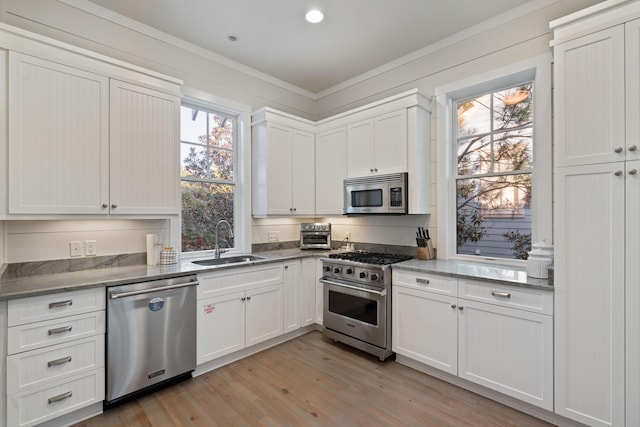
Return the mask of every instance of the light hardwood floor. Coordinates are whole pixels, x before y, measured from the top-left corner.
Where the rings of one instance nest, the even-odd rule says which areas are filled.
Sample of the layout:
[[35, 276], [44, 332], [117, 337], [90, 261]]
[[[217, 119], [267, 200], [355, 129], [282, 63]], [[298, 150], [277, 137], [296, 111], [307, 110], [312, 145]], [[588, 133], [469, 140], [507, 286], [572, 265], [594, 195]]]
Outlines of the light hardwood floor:
[[389, 359], [383, 363], [374, 357], [327, 339], [318, 332], [312, 332], [303, 336], [216, 370], [123, 405], [107, 410], [104, 414], [76, 425], [80, 427], [111, 426], [340, 426], [506, 426], [528, 427], [550, 425], [532, 417], [399, 364]]

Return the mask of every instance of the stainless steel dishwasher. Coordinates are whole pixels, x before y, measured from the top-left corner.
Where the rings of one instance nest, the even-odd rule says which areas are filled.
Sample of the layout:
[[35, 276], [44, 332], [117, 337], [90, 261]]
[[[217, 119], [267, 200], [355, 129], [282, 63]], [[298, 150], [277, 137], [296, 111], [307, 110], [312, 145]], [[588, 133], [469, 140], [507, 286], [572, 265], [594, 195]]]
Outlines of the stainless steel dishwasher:
[[134, 283], [107, 288], [107, 370], [105, 408], [114, 405], [125, 399], [190, 377], [196, 365], [196, 295], [197, 275]]

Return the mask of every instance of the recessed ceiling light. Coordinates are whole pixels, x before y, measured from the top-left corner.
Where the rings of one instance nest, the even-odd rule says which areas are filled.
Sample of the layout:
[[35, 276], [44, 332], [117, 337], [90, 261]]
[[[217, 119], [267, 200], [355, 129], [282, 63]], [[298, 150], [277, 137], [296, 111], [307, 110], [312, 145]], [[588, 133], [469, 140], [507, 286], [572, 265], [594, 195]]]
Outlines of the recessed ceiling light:
[[310, 10], [305, 16], [306, 20], [311, 23], [318, 23], [322, 21], [324, 17], [323, 13], [321, 11], [314, 9], [315, 10]]
[[238, 37], [236, 35], [232, 34], [228, 34], [227, 37], [228, 40], [232, 42], [236, 42], [238, 39]]

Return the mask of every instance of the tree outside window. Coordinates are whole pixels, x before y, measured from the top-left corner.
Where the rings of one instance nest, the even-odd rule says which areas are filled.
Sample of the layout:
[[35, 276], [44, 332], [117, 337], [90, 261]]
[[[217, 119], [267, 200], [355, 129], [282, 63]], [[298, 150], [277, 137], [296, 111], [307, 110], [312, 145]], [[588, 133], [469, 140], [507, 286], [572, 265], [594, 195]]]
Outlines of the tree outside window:
[[533, 154], [533, 137], [532, 82], [519, 85], [457, 102], [457, 136], [456, 213], [457, 235], [457, 254], [520, 259], [525, 259], [531, 247], [531, 197]]
[[[234, 171], [234, 153], [237, 118], [184, 104], [181, 108], [181, 173], [182, 195], [182, 252], [204, 251], [214, 249], [215, 239], [215, 226], [219, 220], [225, 219], [234, 225], [235, 209], [235, 193], [236, 187]], [[231, 248], [235, 246], [227, 227], [222, 227], [220, 233], [220, 248]]]

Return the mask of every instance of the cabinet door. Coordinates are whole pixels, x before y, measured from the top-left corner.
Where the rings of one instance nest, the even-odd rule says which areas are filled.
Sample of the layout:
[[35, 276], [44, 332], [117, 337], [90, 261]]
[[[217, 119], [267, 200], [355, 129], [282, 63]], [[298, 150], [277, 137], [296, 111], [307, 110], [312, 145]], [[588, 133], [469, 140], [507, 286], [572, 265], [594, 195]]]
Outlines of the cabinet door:
[[110, 214], [179, 214], [181, 199], [179, 176], [179, 118], [180, 98], [175, 96], [118, 81], [111, 81], [110, 133]]
[[455, 375], [457, 371], [457, 327], [456, 298], [399, 286], [393, 286], [392, 348], [396, 353]]
[[[635, 160], [640, 159], [640, 18], [625, 24], [625, 50], [626, 96], [626, 145], [627, 149], [626, 160]], [[639, 411], [638, 405], [632, 405]], [[640, 425], [640, 418], [636, 424]]]
[[58, 214], [96, 214], [109, 212], [101, 205], [108, 203], [109, 193], [108, 182], [109, 170], [109, 92], [108, 79], [103, 76], [14, 52], [9, 53], [9, 213]]
[[458, 373], [460, 377], [548, 410], [553, 410], [553, 325], [552, 316], [544, 315], [467, 300], [459, 299], [458, 322]]
[[555, 169], [554, 235], [555, 253], [555, 317], [555, 411], [561, 415], [589, 425], [624, 425], [624, 369], [625, 249], [625, 186], [624, 162]]
[[[625, 295], [626, 307], [626, 395], [626, 425], [640, 425], [640, 379], [640, 285], [640, 262], [640, 208], [640, 161], [627, 162], [626, 197], [626, 291]], [[635, 171], [633, 175], [628, 174]]]
[[245, 292], [237, 292], [231, 294], [199, 300], [197, 302], [197, 365], [245, 348]]
[[316, 273], [315, 284], [315, 300], [316, 312], [315, 310], [316, 321], [319, 325], [323, 325], [323, 303], [324, 299], [323, 284], [320, 280], [323, 275], [322, 267], [322, 263], [320, 259], [316, 259], [315, 262], [316, 267], [315, 269]]
[[344, 211], [344, 193], [343, 182], [347, 175], [347, 143], [346, 128], [342, 127], [316, 135], [315, 157], [316, 161], [316, 177], [315, 181], [316, 201], [316, 214], [320, 216], [323, 215], [342, 215]]
[[299, 307], [300, 275], [300, 261], [293, 261], [284, 265], [284, 321], [284, 334], [298, 329], [300, 326], [298, 315]]
[[347, 126], [347, 177], [358, 177], [371, 175], [374, 171], [374, 163], [375, 163], [373, 142], [374, 140], [374, 123], [373, 119], [369, 119], [363, 121], [351, 124]]
[[618, 26], [560, 44], [554, 48], [554, 105], [555, 119], [554, 123], [555, 161], [556, 166], [565, 166], [625, 160], [625, 77], [624, 26]]
[[[267, 126], [267, 134], [266, 141], [260, 141], [266, 145], [266, 192], [267, 198], [266, 202], [268, 215], [290, 215], [292, 206], [292, 151], [291, 147], [292, 141], [292, 129], [285, 126], [269, 123]], [[252, 161], [265, 161], [261, 159], [255, 159]]]
[[301, 269], [300, 278], [298, 286], [298, 317], [301, 327], [315, 323], [315, 314], [316, 308], [315, 304], [316, 280], [315, 276], [316, 272], [315, 261], [313, 258], [306, 258], [301, 261]]
[[283, 331], [283, 285], [275, 285], [271, 286], [247, 291], [246, 296], [246, 346], [248, 347], [275, 337], [282, 335]]
[[406, 109], [397, 111], [380, 116], [375, 118], [374, 127], [375, 172], [379, 174], [398, 173], [407, 171], [407, 120]]
[[[315, 212], [315, 143], [313, 134], [297, 130], [293, 130], [292, 151], [292, 161], [291, 165], [292, 175], [292, 199], [291, 206], [295, 215], [313, 215]], [[285, 167], [281, 165], [278, 167]]]

